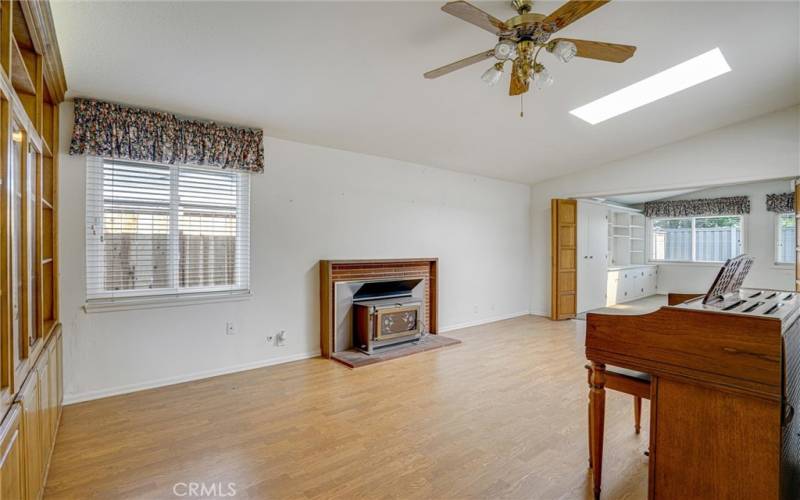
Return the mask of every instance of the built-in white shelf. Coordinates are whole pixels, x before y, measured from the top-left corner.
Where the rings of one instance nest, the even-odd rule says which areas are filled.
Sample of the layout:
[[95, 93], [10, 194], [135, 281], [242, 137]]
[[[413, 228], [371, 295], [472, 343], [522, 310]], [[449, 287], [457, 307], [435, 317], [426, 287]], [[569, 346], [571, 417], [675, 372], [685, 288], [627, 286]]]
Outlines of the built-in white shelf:
[[641, 265], [645, 263], [644, 233], [645, 223], [645, 218], [641, 211], [619, 207], [609, 207], [608, 217], [609, 225], [608, 231], [609, 239], [609, 266]]

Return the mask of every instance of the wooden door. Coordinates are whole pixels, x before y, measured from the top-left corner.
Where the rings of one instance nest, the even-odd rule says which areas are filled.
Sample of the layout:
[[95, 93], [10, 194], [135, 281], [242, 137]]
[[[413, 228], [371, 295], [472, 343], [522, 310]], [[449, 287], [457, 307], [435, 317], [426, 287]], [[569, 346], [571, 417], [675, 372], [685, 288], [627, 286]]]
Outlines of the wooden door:
[[31, 376], [37, 376], [39, 389], [39, 420], [38, 418], [40, 440], [38, 453], [42, 458], [42, 463], [46, 464], [53, 436], [53, 430], [50, 424], [50, 416], [51, 412], [50, 403], [50, 395], [49, 358], [47, 352], [43, 352], [36, 367], [36, 373], [32, 373]]
[[17, 500], [23, 498], [23, 488], [22, 473], [23, 469], [20, 433], [20, 414], [19, 405], [15, 404], [4, 418], [0, 430], [0, 499]]
[[35, 371], [27, 379], [20, 392], [18, 398], [21, 405], [22, 419], [22, 428], [26, 462], [25, 481], [26, 499], [35, 500], [39, 498], [42, 489], [44, 460], [41, 452], [42, 448], [41, 437], [41, 424], [42, 414], [38, 378]]
[[58, 393], [57, 386], [59, 382], [58, 371], [57, 349], [55, 342], [51, 342], [47, 353], [42, 353], [48, 355], [48, 370], [47, 368], [49, 390], [48, 395], [49, 424], [51, 440], [48, 444], [47, 453], [47, 458], [52, 450], [53, 443], [57, 431], [59, 398]]
[[57, 331], [56, 344], [56, 359], [57, 363], [56, 368], [56, 382], [57, 404], [57, 421], [56, 425], [57, 427], [63, 403], [63, 338], [60, 332], [60, 327]]
[[575, 317], [577, 304], [577, 204], [576, 200], [552, 199], [551, 205], [551, 319], [556, 320], [567, 319]]

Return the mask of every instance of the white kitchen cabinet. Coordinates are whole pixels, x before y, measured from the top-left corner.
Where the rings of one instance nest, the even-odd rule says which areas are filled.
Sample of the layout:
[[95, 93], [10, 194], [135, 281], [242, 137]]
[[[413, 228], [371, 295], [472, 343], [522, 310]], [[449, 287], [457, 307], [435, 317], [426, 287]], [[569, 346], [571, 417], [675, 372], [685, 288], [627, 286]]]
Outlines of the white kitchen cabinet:
[[606, 295], [608, 272], [608, 250], [607, 245], [608, 207], [597, 202], [578, 200], [577, 260], [578, 283], [577, 292], [577, 311], [582, 312], [606, 306]]
[[656, 294], [657, 292], [657, 277], [658, 269], [656, 265], [646, 265], [634, 266], [627, 266], [613, 267], [609, 269], [606, 288], [607, 292], [606, 305], [609, 306], [634, 300]]
[[605, 204], [592, 200], [577, 200], [577, 309], [579, 313], [649, 296], [657, 293], [657, 266], [645, 264], [645, 216], [638, 210]]

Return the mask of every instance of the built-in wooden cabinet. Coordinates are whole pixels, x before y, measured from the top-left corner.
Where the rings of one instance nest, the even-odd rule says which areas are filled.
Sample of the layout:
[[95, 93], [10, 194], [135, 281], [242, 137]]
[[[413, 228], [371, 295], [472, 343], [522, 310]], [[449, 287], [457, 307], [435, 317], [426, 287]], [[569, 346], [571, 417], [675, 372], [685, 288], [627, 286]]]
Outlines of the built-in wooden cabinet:
[[24, 478], [25, 463], [21, 433], [20, 405], [14, 403], [0, 425], [0, 499], [23, 499], [25, 490]]
[[19, 408], [21, 423], [21, 448], [25, 467], [21, 478], [24, 495], [16, 498], [36, 499], [41, 498], [46, 478], [48, 466], [54, 445], [62, 405], [63, 391], [61, 356], [62, 343], [60, 329], [58, 327], [47, 343], [36, 363], [17, 396], [17, 400], [13, 407]]
[[57, 232], [58, 208], [57, 181], [58, 103], [62, 101], [66, 86], [48, 1], [0, 0], [0, 448], [0, 499], [41, 498], [50, 455], [56, 436], [63, 394], [61, 333], [58, 315], [58, 255]]
[[40, 403], [40, 387], [38, 374], [28, 378], [19, 394], [21, 417], [24, 423], [22, 431], [24, 441], [28, 450], [26, 458], [26, 470], [25, 487], [27, 492], [33, 492], [40, 491], [42, 486], [41, 481], [44, 465], [42, 454], [42, 441], [40, 437], [40, 421], [42, 413]]

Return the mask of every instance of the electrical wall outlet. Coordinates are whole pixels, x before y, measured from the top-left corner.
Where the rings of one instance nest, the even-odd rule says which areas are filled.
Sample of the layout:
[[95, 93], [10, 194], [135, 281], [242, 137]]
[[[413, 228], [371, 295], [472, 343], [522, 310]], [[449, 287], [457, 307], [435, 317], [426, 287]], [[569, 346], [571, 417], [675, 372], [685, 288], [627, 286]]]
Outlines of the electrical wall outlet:
[[284, 330], [280, 330], [276, 336], [276, 342], [277, 346], [284, 346], [286, 342], [286, 331]]
[[234, 335], [236, 332], [235, 328], [235, 324], [232, 322], [226, 322], [226, 335]]

